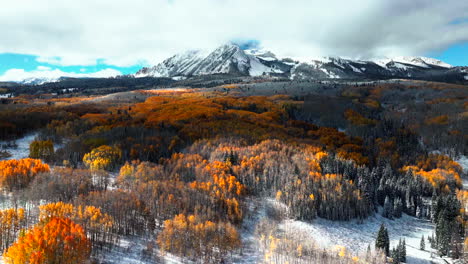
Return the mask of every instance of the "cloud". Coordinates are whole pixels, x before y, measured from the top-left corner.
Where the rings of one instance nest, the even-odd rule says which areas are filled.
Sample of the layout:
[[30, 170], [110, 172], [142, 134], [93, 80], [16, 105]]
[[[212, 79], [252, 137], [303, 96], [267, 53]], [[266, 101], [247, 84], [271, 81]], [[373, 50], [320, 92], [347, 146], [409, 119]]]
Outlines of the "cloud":
[[177, 52], [195, 48], [212, 48], [225, 42], [237, 39], [254, 39], [278, 54], [288, 56], [304, 56], [335, 55], [356, 58], [403, 55], [422, 55], [443, 50], [454, 43], [468, 42], [468, 27], [466, 23], [453, 23], [453, 21], [462, 21], [468, 17], [468, 1], [452, 0], [441, 1], [419, 0], [344, 0], [293, 0], [289, 1], [279, 0], [171, 0], [136, 0], [132, 1], [114, 0], [81, 0], [18, 0], [4, 3], [0, 12], [0, 30], [2, 37], [0, 52], [8, 52], [38, 55], [40, 61], [58, 65], [94, 65], [99, 59], [110, 65], [126, 66], [138, 64], [153, 64]]
[[52, 69], [50, 67], [44, 66], [38, 66], [36, 70], [41, 71], [49, 71]]
[[23, 69], [13, 69], [7, 70], [4, 74], [0, 76], [0, 81], [18, 82], [29, 79], [35, 79], [35, 78], [52, 80], [57, 79], [61, 77], [78, 77], [87, 78], [96, 77], [94, 78], [103, 77], [111, 77], [121, 75], [121, 72], [114, 69], [105, 69], [92, 73], [82, 73], [68, 72], [64, 72], [58, 69], [52, 69], [48, 67], [38, 66], [36, 70], [30, 71], [26, 71]]

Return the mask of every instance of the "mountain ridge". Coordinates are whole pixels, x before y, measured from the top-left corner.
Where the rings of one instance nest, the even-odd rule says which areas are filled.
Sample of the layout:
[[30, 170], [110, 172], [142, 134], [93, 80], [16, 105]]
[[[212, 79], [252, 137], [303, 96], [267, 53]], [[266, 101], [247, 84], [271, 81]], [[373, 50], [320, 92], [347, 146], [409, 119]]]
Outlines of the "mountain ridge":
[[465, 67], [455, 67], [437, 59], [425, 57], [404, 56], [372, 60], [355, 60], [338, 57], [325, 57], [302, 60], [287, 58], [281, 58], [267, 50], [251, 49], [243, 50], [237, 44], [227, 43], [211, 51], [194, 51], [177, 54], [152, 67], [144, 67], [136, 73], [134, 77], [155, 77], [188, 78], [194, 76], [217, 74], [224, 74], [244, 76], [279, 76], [289, 78], [293, 80], [310, 79], [377, 79], [400, 78], [418, 79], [441, 80], [448, 79], [462, 82], [468, 80]]

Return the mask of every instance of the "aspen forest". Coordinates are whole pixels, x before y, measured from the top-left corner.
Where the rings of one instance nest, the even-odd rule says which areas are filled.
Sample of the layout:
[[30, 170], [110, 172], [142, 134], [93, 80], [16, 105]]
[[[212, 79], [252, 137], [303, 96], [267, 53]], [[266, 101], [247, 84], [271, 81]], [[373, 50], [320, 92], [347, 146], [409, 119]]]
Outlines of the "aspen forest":
[[[1, 262], [7, 264], [46, 263], [315, 263], [321, 264], [356, 263], [412, 263], [418, 253], [430, 255], [436, 261], [445, 259], [458, 263], [468, 262], [468, 183], [466, 163], [468, 154], [468, 89], [462, 85], [418, 81], [359, 83], [330, 83], [253, 79], [248, 81], [227, 79], [226, 83], [203, 87], [201, 83], [132, 88], [124, 92], [101, 94], [99, 89], [78, 88], [74, 92], [58, 94], [24, 92], [3, 100], [0, 106], [0, 186], [1, 190], [0, 233]], [[365, 232], [366, 242], [359, 244], [351, 229], [341, 229], [349, 244], [340, 244], [344, 240], [326, 236], [317, 229], [329, 223], [331, 229], [351, 226]], [[14, 156], [15, 142], [33, 134], [24, 156]], [[405, 223], [422, 223], [429, 233], [414, 234]]]

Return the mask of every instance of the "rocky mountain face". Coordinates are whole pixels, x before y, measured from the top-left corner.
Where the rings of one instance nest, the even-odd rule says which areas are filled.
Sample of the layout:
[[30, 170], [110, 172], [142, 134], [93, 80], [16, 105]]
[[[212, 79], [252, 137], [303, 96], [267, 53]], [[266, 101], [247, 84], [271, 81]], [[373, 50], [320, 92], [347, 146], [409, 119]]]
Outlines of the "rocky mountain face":
[[455, 82], [466, 82], [468, 78], [467, 67], [454, 67], [436, 59], [421, 57], [399, 57], [391, 59], [371, 60], [353, 60], [336, 57], [327, 57], [305, 60], [296, 60], [288, 58], [279, 58], [270, 51], [260, 50], [243, 50], [235, 44], [225, 44], [210, 52], [195, 50], [175, 55], [152, 67], [142, 69], [136, 73], [134, 77], [158, 77], [185, 78], [195, 76], [218, 74], [225, 74], [237, 76], [276, 76], [289, 78], [294, 80], [321, 79], [377, 79], [400, 78]]

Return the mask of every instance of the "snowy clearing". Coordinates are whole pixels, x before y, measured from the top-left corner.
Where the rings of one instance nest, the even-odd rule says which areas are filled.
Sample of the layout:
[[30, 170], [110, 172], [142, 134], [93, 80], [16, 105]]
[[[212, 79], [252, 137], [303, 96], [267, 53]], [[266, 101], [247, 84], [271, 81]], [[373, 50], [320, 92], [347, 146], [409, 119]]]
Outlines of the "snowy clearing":
[[[0, 148], [0, 150], [5, 150], [11, 154], [11, 156], [6, 158], [0, 158], [0, 160], [4, 160], [17, 159], [27, 158], [29, 155], [29, 146], [31, 142], [35, 139], [38, 134], [39, 133], [35, 132], [27, 135], [14, 141], [13, 141], [16, 145], [15, 147], [11, 147], [9, 146], [5, 148]], [[6, 144], [10, 143], [11, 142], [0, 141], [0, 146]]]
[[[309, 223], [290, 219], [282, 221], [278, 228], [287, 233], [306, 235], [307, 240], [314, 241], [321, 247], [328, 249], [334, 248], [337, 246], [344, 246], [351, 252], [356, 255], [365, 253], [369, 245], [373, 250], [377, 232], [383, 222], [389, 231], [389, 233], [392, 247], [397, 245], [400, 238], [406, 240], [407, 250], [407, 263], [414, 264], [447, 263], [451, 263], [443, 259], [439, 258], [434, 254], [431, 258], [430, 245], [426, 237], [433, 235], [434, 225], [430, 221], [409, 216], [405, 214], [399, 219], [392, 220], [382, 217], [379, 213], [374, 216], [370, 217], [362, 221], [354, 220], [348, 222], [342, 221], [332, 221], [319, 218]], [[426, 240], [426, 251], [420, 250], [420, 242], [423, 234]], [[273, 200], [269, 200], [270, 203], [277, 203]]]

